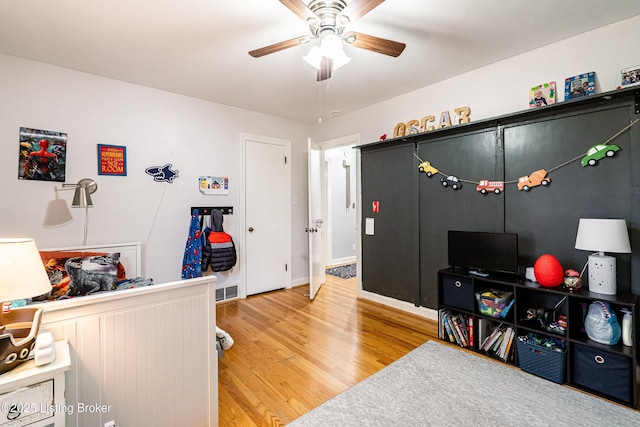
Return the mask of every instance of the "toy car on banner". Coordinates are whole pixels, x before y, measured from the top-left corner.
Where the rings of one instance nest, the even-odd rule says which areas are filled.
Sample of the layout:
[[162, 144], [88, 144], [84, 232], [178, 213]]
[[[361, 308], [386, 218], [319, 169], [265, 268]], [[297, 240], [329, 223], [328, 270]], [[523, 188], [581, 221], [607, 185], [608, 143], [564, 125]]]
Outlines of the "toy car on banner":
[[585, 155], [581, 161], [581, 165], [584, 167], [588, 166], [595, 166], [597, 162], [605, 157], [610, 157], [614, 156], [615, 152], [619, 151], [620, 147], [616, 145], [610, 144], [612, 145], [599, 144], [590, 148]]
[[429, 161], [424, 161], [418, 167], [420, 172], [425, 172], [428, 177], [432, 177], [434, 174], [438, 173], [438, 169], [437, 169], [431, 165]]
[[541, 185], [546, 186], [551, 182], [550, 178], [547, 176], [547, 172], [544, 168], [531, 173], [529, 176], [524, 176], [519, 178], [517, 186], [519, 190], [529, 191], [533, 187]]
[[461, 188], [462, 186], [457, 177], [453, 176], [449, 176], [445, 178], [441, 178], [441, 184], [445, 187], [450, 186], [454, 189], [452, 190], [457, 190]]
[[504, 181], [498, 181], [480, 180], [476, 188], [477, 191], [483, 194], [487, 194], [488, 192], [492, 192], [496, 194], [499, 194], [504, 191]]

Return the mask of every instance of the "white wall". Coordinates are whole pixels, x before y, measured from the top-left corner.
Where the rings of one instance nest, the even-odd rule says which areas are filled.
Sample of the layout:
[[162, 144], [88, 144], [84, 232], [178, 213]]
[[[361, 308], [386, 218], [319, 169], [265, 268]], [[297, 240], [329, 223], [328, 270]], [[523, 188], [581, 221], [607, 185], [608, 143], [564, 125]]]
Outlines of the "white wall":
[[[159, 283], [179, 278], [183, 251], [189, 224], [188, 207], [195, 205], [222, 204], [236, 206], [240, 196], [234, 186], [238, 178], [238, 136], [242, 132], [292, 140], [293, 284], [307, 283], [307, 241], [306, 138], [310, 136], [318, 141], [358, 134], [362, 143], [377, 141], [381, 134], [392, 135], [395, 124], [466, 105], [471, 106], [471, 121], [527, 109], [529, 87], [553, 79], [561, 86], [565, 77], [596, 70], [599, 91], [614, 90], [619, 69], [640, 63], [637, 41], [640, 37], [640, 17], [635, 17], [444, 81], [352, 113], [326, 120], [320, 125], [312, 126], [13, 57], [0, 55], [0, 176], [2, 180], [0, 215], [0, 236], [28, 235], [35, 238], [39, 247], [77, 245], [82, 242], [83, 212], [74, 210], [75, 222], [59, 229], [43, 229], [41, 225], [47, 202], [54, 197], [54, 183], [18, 180], [18, 131], [23, 126], [68, 133], [67, 182], [73, 183], [82, 178], [94, 178], [99, 186], [90, 215], [88, 244], [143, 241], [145, 271]], [[128, 177], [97, 176], [96, 147], [98, 143], [127, 146]], [[231, 180], [230, 196], [202, 196], [196, 187], [199, 175], [228, 175]], [[158, 184], [143, 172], [146, 167], [172, 163], [181, 175], [173, 184]], [[225, 228], [233, 235], [239, 234], [237, 219], [225, 217]], [[228, 277], [221, 275], [219, 284], [238, 282], [237, 270]], [[62, 195], [70, 201], [72, 193]]]
[[[183, 254], [190, 221], [189, 210], [190, 206], [238, 206], [239, 195], [237, 189], [239, 169], [238, 144], [240, 132], [292, 140], [292, 194], [296, 200], [307, 200], [306, 177], [306, 144], [310, 126], [265, 115], [9, 56], [0, 55], [0, 173], [2, 184], [0, 191], [0, 236], [32, 236], [39, 247], [77, 246], [83, 242], [84, 209], [73, 209], [74, 222], [61, 228], [45, 229], [41, 226], [48, 202], [54, 198], [54, 188], [61, 183], [18, 180], [19, 127], [26, 127], [68, 133], [66, 182], [74, 183], [85, 177], [96, 179], [99, 190], [92, 196], [95, 207], [89, 213], [88, 244], [142, 241], [144, 273], [159, 283], [179, 279]], [[307, 277], [306, 202], [292, 205], [293, 237], [292, 280]], [[99, 143], [127, 146], [127, 177], [97, 176], [97, 147]], [[206, 196], [199, 193], [197, 178], [203, 175], [230, 176], [230, 192], [228, 196]], [[180, 175], [172, 184], [155, 182], [144, 172], [147, 167], [172, 163]], [[237, 284], [240, 279], [239, 266], [232, 272], [219, 275], [218, 284]], [[239, 236], [237, 215], [225, 216], [225, 230], [234, 236]], [[74, 191], [64, 191], [59, 194], [70, 203]]]
[[563, 100], [564, 78], [591, 71], [596, 71], [597, 92], [615, 90], [619, 72], [623, 68], [640, 64], [640, 52], [637, 42], [640, 36], [640, 15], [632, 18], [481, 68], [349, 114], [332, 118], [317, 126], [317, 141], [360, 132], [360, 139], [363, 144], [378, 141], [381, 135], [386, 134], [392, 138], [395, 124], [413, 119], [419, 120], [426, 115], [435, 115], [437, 119], [442, 111], [449, 111], [453, 115], [453, 109], [462, 106], [469, 106], [471, 110], [471, 121], [493, 117], [528, 109], [528, 92], [532, 86], [549, 81], [557, 81], [559, 100]]
[[[328, 220], [330, 228], [330, 245], [328, 249], [329, 256], [327, 260], [327, 265], [335, 265], [355, 260], [356, 253], [355, 249], [356, 239], [356, 185], [355, 181], [356, 171], [355, 151], [352, 145], [325, 150], [325, 163], [327, 170], [327, 178]], [[344, 159], [350, 162], [349, 174], [350, 198], [351, 202], [348, 207], [346, 203], [347, 190], [347, 171], [343, 163]]]

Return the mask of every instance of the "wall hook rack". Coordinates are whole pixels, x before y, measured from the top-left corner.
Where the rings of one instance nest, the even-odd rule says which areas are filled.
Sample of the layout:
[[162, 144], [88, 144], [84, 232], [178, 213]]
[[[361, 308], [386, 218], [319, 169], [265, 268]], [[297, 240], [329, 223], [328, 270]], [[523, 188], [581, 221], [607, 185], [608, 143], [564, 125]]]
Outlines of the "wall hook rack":
[[220, 211], [224, 215], [232, 215], [233, 213], [233, 207], [226, 206], [228, 207], [191, 207], [190, 210], [190, 214], [193, 214], [193, 211], [197, 209], [200, 215], [210, 215], [213, 209], [216, 209]]

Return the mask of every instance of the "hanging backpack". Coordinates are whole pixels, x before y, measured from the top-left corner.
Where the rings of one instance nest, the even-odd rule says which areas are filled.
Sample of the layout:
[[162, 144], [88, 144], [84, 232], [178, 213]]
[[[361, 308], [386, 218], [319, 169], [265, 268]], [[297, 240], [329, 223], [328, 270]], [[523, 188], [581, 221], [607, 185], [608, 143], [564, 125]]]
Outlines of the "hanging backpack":
[[206, 271], [210, 266], [212, 271], [216, 272], [227, 271], [237, 264], [237, 255], [235, 245], [231, 235], [223, 231], [223, 215], [218, 209], [213, 209], [211, 213], [211, 224], [212, 228], [207, 227], [203, 230], [202, 237], [203, 241], [202, 258], [202, 270]]

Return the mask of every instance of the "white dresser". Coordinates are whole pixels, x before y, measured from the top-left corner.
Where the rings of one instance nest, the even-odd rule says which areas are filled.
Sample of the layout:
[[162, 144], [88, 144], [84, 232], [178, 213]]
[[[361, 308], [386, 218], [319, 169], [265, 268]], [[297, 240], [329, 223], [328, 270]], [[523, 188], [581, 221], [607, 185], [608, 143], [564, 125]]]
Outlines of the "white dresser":
[[55, 360], [49, 364], [37, 367], [33, 360], [25, 362], [14, 369], [0, 376], [0, 427], [19, 426], [39, 427], [50, 426], [60, 427], [65, 426], [65, 416], [69, 411], [73, 412], [77, 409], [69, 407], [65, 404], [65, 372], [70, 369], [70, 363], [69, 346], [67, 340], [62, 340], [55, 343]]

